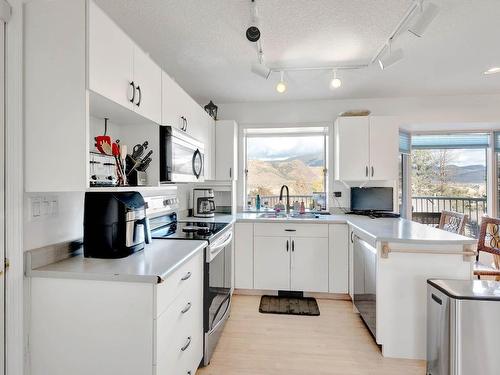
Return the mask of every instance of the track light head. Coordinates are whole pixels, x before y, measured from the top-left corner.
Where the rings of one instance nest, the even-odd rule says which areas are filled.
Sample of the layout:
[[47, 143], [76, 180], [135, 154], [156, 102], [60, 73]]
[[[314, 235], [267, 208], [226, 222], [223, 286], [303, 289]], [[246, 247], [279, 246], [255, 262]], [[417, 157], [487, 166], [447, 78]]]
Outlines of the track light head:
[[420, 5], [420, 12], [418, 12], [409, 24], [408, 31], [418, 37], [422, 37], [425, 32], [429, 26], [436, 17], [439, 12], [439, 8], [436, 4], [432, 3], [426, 3], [425, 5], [423, 4]]
[[388, 53], [385, 57], [383, 56], [378, 59], [378, 62], [381, 69], [384, 70], [402, 60], [404, 56], [403, 50], [399, 49], [392, 51], [391, 52], [390, 47]]
[[260, 76], [265, 79], [268, 79], [271, 73], [271, 72], [270, 68], [269, 68], [262, 63], [257, 62], [252, 64], [251, 69], [252, 72]]

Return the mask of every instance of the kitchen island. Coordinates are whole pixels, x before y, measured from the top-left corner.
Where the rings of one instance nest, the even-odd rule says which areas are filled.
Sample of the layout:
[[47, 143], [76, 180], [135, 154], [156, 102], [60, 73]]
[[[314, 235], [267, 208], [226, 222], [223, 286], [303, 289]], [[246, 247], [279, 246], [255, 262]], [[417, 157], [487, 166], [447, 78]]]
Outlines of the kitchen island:
[[322, 215], [304, 218], [282, 217], [264, 217], [259, 213], [240, 213], [234, 216], [215, 216], [214, 221], [235, 221], [235, 287], [247, 293], [267, 293], [279, 290], [298, 290], [328, 298], [348, 296], [355, 302], [355, 306], [361, 306], [363, 319], [371, 331], [384, 356], [398, 358], [426, 359], [426, 280], [430, 278], [471, 279], [476, 240], [400, 218], [383, 218], [375, 219], [354, 215]]

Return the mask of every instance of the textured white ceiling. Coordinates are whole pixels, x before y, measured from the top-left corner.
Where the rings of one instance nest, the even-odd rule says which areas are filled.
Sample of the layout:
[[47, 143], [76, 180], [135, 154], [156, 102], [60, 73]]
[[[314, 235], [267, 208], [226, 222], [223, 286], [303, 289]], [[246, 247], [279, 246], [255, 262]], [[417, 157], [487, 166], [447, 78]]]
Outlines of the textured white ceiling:
[[[286, 73], [288, 91], [282, 96], [273, 89], [280, 74], [272, 74], [268, 81], [250, 72], [250, 66], [256, 59], [255, 45], [247, 41], [244, 34], [250, 19], [250, 0], [95, 0], [103, 9], [188, 92], [202, 104], [212, 99], [216, 102], [318, 99], [500, 93], [500, 74], [485, 77], [481, 73], [490, 66], [500, 66], [500, 0], [431, 0], [442, 9], [422, 39], [405, 33], [398, 38], [394, 48], [403, 47], [406, 56], [403, 61], [385, 71], [379, 71], [377, 64], [362, 70], [342, 72], [343, 87], [334, 91], [328, 88], [331, 72], [314, 71]], [[317, 66], [362, 63], [368, 62], [396, 25], [411, 4], [411, 0], [257, 0], [265, 59], [269, 66]]]

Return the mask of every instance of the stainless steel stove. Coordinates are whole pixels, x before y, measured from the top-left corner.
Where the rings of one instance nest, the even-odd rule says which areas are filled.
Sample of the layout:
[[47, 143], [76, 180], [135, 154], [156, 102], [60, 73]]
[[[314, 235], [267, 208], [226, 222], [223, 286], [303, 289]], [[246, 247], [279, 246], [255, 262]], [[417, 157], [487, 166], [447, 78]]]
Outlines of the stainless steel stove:
[[230, 313], [232, 294], [234, 288], [232, 282], [232, 258], [233, 250], [232, 246], [233, 232], [232, 224], [226, 223], [195, 221], [178, 221], [178, 209], [177, 198], [173, 197], [162, 196], [145, 198], [148, 206], [147, 212], [150, 222], [152, 239], [203, 240], [208, 241], [205, 250], [204, 279], [204, 355], [202, 366], [208, 365]]

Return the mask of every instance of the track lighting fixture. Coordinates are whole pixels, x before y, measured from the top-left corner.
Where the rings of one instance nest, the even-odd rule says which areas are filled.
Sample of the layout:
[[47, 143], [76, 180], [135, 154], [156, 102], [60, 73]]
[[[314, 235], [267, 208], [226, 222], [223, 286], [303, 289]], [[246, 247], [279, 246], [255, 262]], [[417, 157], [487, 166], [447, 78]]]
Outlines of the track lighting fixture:
[[399, 49], [392, 51], [391, 45], [391, 41], [387, 45], [387, 53], [385, 57], [382, 55], [379, 57], [378, 62], [381, 69], [384, 70], [402, 60], [404, 56], [403, 50]]
[[285, 92], [287, 88], [286, 84], [284, 81], [284, 71], [281, 71], [280, 74], [280, 80], [276, 86], [276, 91], [281, 94], [285, 93]]
[[416, 11], [414, 16], [411, 21], [408, 27], [408, 31], [418, 37], [422, 37], [425, 32], [429, 26], [436, 17], [439, 12], [439, 8], [436, 4], [428, 2], [424, 5], [423, 0], [420, 0]]
[[335, 89], [340, 88], [342, 84], [342, 81], [337, 77], [336, 70], [333, 70], [333, 78], [330, 83], [330, 87], [332, 90]]
[[252, 72], [266, 79], [268, 79], [271, 73], [271, 69], [267, 67], [264, 63], [258, 62], [252, 64], [251, 69]]

